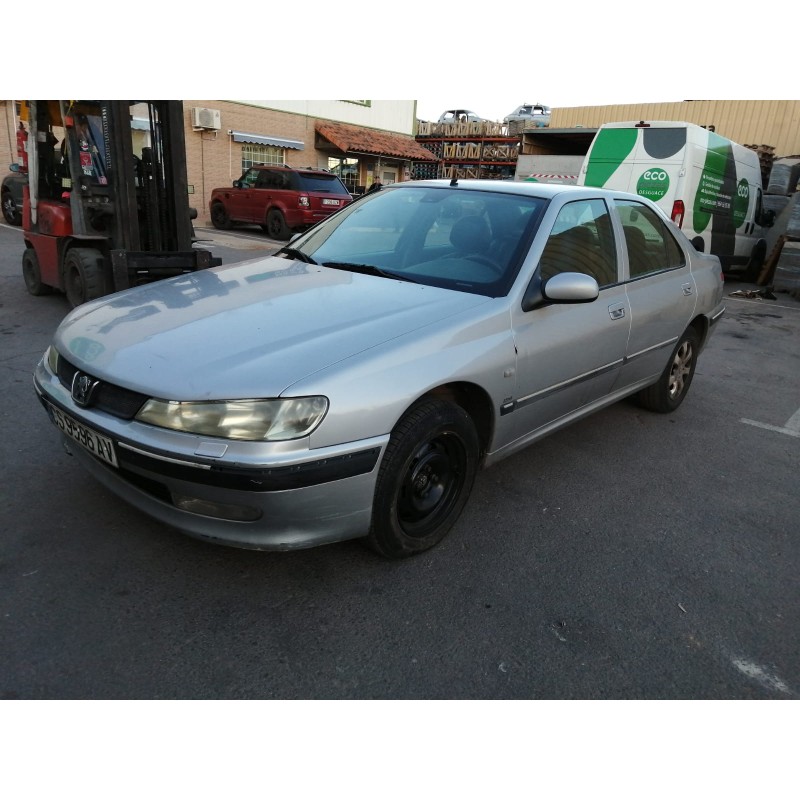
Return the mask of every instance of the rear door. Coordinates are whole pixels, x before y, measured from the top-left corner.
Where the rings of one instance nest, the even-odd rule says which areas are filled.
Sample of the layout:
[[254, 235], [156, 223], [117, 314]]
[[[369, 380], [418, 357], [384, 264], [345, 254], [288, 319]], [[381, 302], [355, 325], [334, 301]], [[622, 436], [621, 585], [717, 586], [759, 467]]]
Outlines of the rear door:
[[630, 340], [625, 355], [625, 362], [619, 377], [618, 387], [630, 386], [642, 380], [658, 376], [666, 365], [677, 340], [694, 316], [696, 304], [696, 289], [687, 254], [658, 213], [647, 205], [636, 201], [617, 199], [615, 204], [621, 224], [624, 246], [625, 287], [631, 314]]

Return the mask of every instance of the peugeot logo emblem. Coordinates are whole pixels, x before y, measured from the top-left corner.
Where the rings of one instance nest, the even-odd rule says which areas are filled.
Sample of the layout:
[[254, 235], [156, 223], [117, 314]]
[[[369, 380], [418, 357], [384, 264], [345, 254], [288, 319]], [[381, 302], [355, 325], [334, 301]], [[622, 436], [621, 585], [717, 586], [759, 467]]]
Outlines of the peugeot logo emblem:
[[80, 406], [85, 407], [89, 405], [95, 390], [100, 382], [83, 373], [77, 371], [73, 377], [71, 391], [71, 395], [74, 401]]

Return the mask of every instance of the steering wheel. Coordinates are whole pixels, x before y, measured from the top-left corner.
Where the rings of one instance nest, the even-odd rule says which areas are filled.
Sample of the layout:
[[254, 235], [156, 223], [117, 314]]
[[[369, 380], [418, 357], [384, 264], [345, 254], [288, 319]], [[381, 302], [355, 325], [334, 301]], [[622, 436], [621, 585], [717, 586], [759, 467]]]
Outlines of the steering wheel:
[[470, 254], [466, 257], [470, 260], [488, 267], [499, 276], [504, 275], [504, 270], [502, 266], [495, 261], [486, 256], [479, 254]]

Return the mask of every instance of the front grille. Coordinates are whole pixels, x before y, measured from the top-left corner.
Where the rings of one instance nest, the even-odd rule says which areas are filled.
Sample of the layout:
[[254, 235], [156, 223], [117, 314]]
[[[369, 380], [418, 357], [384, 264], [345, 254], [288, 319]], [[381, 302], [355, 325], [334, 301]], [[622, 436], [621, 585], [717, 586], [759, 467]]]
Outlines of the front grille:
[[[92, 398], [91, 406], [105, 412], [122, 419], [133, 419], [145, 401], [149, 399], [147, 395], [141, 394], [101, 380]], [[64, 387], [71, 391], [73, 378], [78, 369], [60, 354], [58, 360], [58, 379]]]

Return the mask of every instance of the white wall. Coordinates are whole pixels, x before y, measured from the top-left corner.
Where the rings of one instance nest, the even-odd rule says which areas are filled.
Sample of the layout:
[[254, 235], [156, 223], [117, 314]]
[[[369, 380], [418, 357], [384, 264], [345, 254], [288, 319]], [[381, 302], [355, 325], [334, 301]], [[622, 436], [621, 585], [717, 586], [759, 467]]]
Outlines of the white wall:
[[[414, 131], [416, 108], [416, 100], [375, 100], [350, 102], [341, 100], [233, 100], [247, 105], [295, 113], [313, 117], [412, 135]], [[360, 102], [369, 103], [361, 106]]]

